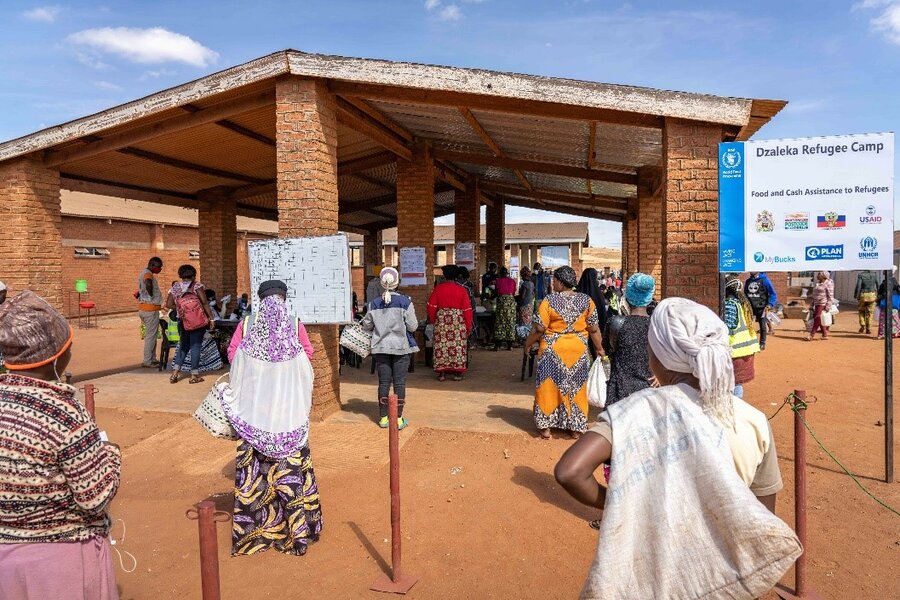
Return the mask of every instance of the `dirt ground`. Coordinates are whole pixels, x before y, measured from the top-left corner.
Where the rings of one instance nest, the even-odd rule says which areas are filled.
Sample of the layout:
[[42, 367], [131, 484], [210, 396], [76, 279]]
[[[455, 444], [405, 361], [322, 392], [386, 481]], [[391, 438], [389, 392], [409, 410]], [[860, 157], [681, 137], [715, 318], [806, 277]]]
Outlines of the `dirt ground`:
[[[401, 434], [404, 570], [420, 578], [410, 598], [574, 598], [578, 594], [597, 544], [597, 533], [585, 524], [600, 513], [577, 504], [553, 481], [552, 467], [571, 442], [561, 437], [547, 442], [535, 439], [529, 425], [530, 385], [518, 383], [520, 353], [474, 353], [473, 370], [467, 385], [438, 385], [424, 368], [418, 369], [408, 391], [413, 426]], [[312, 428], [311, 446], [325, 517], [323, 536], [304, 557], [285, 557], [272, 552], [252, 557], [230, 558], [229, 524], [219, 524], [219, 551], [223, 598], [378, 598], [367, 587], [389, 567], [390, 539], [386, 435], [370, 422], [375, 405], [367, 368], [346, 373], [342, 389], [346, 409]], [[112, 508], [115, 538], [121, 538], [123, 520], [127, 537], [116, 547], [133, 553], [139, 562], [134, 573], [116, 572], [123, 598], [200, 598], [196, 522], [185, 519], [185, 509], [211, 496], [223, 510], [230, 508], [235, 444], [210, 438], [185, 412], [144, 411], [118, 387], [110, 386], [97, 413], [98, 422], [124, 450], [123, 482]], [[895, 507], [900, 506], [900, 484], [884, 485], [883, 345], [856, 333], [852, 315], [840, 315], [831, 341], [803, 342], [799, 321], [787, 321], [757, 360], [757, 379], [747, 386], [746, 399], [771, 416], [792, 389], [803, 388], [814, 398], [807, 419], [821, 440], [874, 494]], [[864, 495], [809, 437], [808, 441], [809, 573], [811, 586], [824, 598], [900, 598], [900, 519]], [[791, 412], [784, 409], [772, 420], [785, 487], [778, 500], [778, 515], [793, 524], [793, 424]], [[79, 364], [82, 372], [99, 372], [102, 353], [93, 351], [90, 336], [82, 336], [79, 349], [94, 357]], [[120, 341], [115, 359], [128, 366], [127, 354], [140, 352], [128, 329], [127, 343]], [[159, 382], [157, 394], [173, 395], [173, 388]]]

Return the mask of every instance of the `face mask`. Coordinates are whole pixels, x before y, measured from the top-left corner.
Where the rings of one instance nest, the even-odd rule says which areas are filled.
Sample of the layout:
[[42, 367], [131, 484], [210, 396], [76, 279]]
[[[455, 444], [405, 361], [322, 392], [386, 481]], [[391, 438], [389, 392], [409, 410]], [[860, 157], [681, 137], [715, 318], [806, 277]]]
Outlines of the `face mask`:
[[159, 274], [161, 271], [161, 267], [152, 267], [149, 269], [152, 273], [156, 274]]

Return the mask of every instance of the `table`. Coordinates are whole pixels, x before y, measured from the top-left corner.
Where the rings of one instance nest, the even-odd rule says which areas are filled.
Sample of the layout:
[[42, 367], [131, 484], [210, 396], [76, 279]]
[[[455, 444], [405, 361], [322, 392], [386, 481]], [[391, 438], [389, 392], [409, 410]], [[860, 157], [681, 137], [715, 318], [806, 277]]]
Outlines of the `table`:
[[495, 315], [494, 311], [488, 310], [483, 312], [476, 312], [474, 329], [477, 342], [483, 346], [488, 346], [492, 344], [494, 335], [495, 325]]

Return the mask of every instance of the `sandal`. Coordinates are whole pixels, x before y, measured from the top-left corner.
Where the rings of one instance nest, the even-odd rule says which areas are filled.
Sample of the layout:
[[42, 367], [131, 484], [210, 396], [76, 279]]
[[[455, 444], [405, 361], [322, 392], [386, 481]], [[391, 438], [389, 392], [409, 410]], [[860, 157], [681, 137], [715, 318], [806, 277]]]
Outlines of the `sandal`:
[[175, 371], [170, 377], [170, 383], [175, 384], [176, 382], [177, 384], [180, 379], [180, 373], [179, 371]]
[[546, 440], [552, 439], [551, 438], [551, 433], [549, 427], [548, 429], [540, 430], [540, 438]]
[[601, 519], [594, 519], [596, 520], [592, 520], [588, 523], [591, 528], [599, 531], [600, 529], [601, 523]]
[[446, 377], [444, 373], [442, 373], [438, 375], [437, 380], [440, 382], [444, 382], [446, 378]]
[[194, 384], [199, 383], [204, 381], [204, 378], [198, 375], [192, 375], [189, 381], [189, 384]]

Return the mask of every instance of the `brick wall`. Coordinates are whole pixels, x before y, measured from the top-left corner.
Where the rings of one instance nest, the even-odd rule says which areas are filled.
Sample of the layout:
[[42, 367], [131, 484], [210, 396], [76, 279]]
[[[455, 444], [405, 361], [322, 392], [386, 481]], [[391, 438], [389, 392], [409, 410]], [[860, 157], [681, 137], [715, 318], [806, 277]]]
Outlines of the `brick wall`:
[[722, 127], [717, 125], [672, 119], [666, 119], [663, 135], [663, 149], [665, 169], [665, 207], [663, 261], [663, 295], [686, 297], [706, 305], [719, 312], [719, 297], [717, 249], [718, 237], [718, 195], [717, 144], [722, 141]]
[[625, 223], [623, 223], [623, 268], [628, 275], [638, 271], [639, 231], [639, 203], [638, 199], [629, 199], [627, 213]]
[[485, 266], [482, 270], [486, 271], [487, 263], [494, 262], [501, 266], [505, 264], [505, 203], [495, 199], [493, 206], [488, 205], [486, 209], [485, 254], [484, 262]]
[[28, 157], [24, 157], [0, 164], [0, 220], [0, 278], [13, 294], [26, 288], [35, 291], [57, 308], [63, 308], [64, 298], [62, 287], [61, 213], [59, 171], [45, 168], [38, 160]]
[[411, 297], [419, 317], [424, 317], [427, 300], [433, 287], [433, 278], [427, 275], [432, 273], [434, 268], [434, 172], [433, 161], [425, 147], [416, 150], [412, 161], [397, 160], [397, 206], [398, 228], [398, 248], [413, 247], [425, 247], [425, 263], [426, 285], [413, 287], [403, 286], [400, 290]]
[[[279, 237], [320, 236], [334, 234], [338, 231], [337, 148], [337, 124], [335, 112], [335, 100], [322, 82], [287, 76], [276, 81], [276, 158], [279, 223]], [[338, 369], [338, 327], [333, 325], [316, 325], [307, 328], [315, 351], [312, 365], [316, 375], [313, 396], [312, 418], [321, 419], [340, 408]]]
[[641, 272], [652, 276], [657, 283], [655, 296], [658, 300], [662, 296], [663, 252], [663, 199], [658, 195], [653, 195], [658, 175], [653, 169], [643, 168], [638, 170], [638, 226], [637, 234], [638, 240], [637, 263], [636, 272]]
[[207, 204], [198, 210], [200, 263], [204, 266], [204, 284], [217, 292], [218, 297], [229, 295], [234, 296], [237, 290], [237, 224], [236, 203], [227, 190], [220, 188], [200, 192], [197, 196]]
[[478, 187], [473, 180], [467, 187], [465, 192], [455, 191], [455, 207], [454, 248], [461, 243], [474, 243], [475, 264], [471, 271], [470, 278], [474, 283], [477, 279], [476, 288], [480, 283], [480, 279], [477, 275], [480, 271], [480, 205]]

